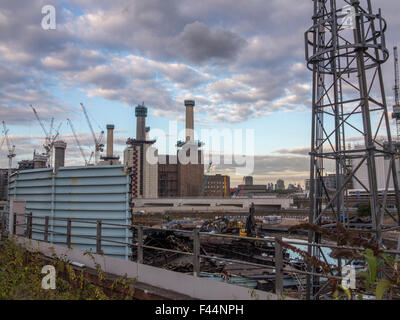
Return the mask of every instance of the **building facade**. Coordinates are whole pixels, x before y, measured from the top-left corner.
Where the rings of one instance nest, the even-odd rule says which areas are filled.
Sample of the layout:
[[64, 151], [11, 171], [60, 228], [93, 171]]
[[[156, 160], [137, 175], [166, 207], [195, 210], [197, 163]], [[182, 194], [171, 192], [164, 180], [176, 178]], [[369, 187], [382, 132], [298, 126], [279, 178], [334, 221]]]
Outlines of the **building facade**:
[[208, 175], [207, 178], [207, 184], [205, 185], [204, 196], [207, 197], [218, 197], [229, 198], [230, 196], [230, 177], [226, 175], [223, 175], [217, 174], [215, 175]]
[[281, 190], [279, 191], [285, 190], [285, 185], [284, 180], [280, 179], [278, 181], [277, 179], [275, 190]]
[[[385, 190], [386, 179], [388, 175], [390, 167], [390, 158], [382, 157], [378, 157], [375, 159], [376, 173], [378, 188], [378, 190]], [[353, 189], [357, 189], [364, 190], [363, 185], [369, 188], [368, 170], [367, 165], [367, 161], [365, 161], [358, 170], [355, 175], [356, 178], [353, 178], [352, 180], [353, 186], [352, 184]], [[353, 159], [351, 163], [352, 168], [356, 168], [359, 164], [361, 160], [359, 159]], [[393, 178], [392, 174], [390, 173], [389, 191], [394, 189]], [[399, 172], [400, 164], [397, 159], [397, 176], [400, 183], [400, 176]], [[356, 145], [352, 148], [355, 150], [364, 148], [360, 145]], [[382, 140], [381, 144], [385, 146], [388, 144]]]
[[177, 141], [177, 155], [164, 155], [159, 157], [158, 180], [159, 196], [167, 198], [172, 197], [197, 197], [201, 196], [204, 179], [204, 165], [203, 154], [201, 150], [202, 144], [201, 142], [194, 140], [194, 112], [195, 100], [185, 100], [184, 102], [186, 109], [186, 136], [185, 141]]
[[131, 176], [131, 185], [132, 199], [139, 198], [158, 198], [158, 150], [152, 146], [156, 140], [149, 140], [149, 134], [150, 128], [146, 126], [147, 108], [143, 105], [138, 105], [135, 110], [135, 114], [137, 119], [136, 128], [136, 139], [128, 139], [127, 142], [128, 147], [124, 151], [124, 164], [127, 171]]
[[110, 166], [59, 167], [58, 171], [49, 168], [19, 171], [11, 176], [10, 183], [10, 199], [24, 200], [26, 204], [26, 212], [32, 213], [35, 226], [32, 236], [33, 240], [43, 240], [44, 224], [44, 217], [59, 218], [64, 220], [49, 220], [49, 239], [50, 243], [66, 247], [66, 235], [67, 225], [66, 218], [78, 218], [86, 221], [81, 223], [73, 222], [71, 232], [72, 247], [81, 250], [96, 250], [96, 221], [103, 220], [102, 233], [104, 239], [109, 239], [114, 242], [102, 241], [102, 249], [105, 255], [111, 256], [129, 261], [131, 253], [128, 246], [121, 244], [131, 242], [132, 232], [127, 228], [117, 228], [106, 223], [125, 225], [130, 225], [131, 221], [129, 177], [124, 170], [124, 166]]
[[[158, 191], [159, 197], [163, 197], [167, 198], [174, 197], [200, 197], [204, 179], [204, 164], [202, 163], [202, 151], [197, 149], [198, 160], [196, 161], [201, 163], [182, 163], [179, 160], [179, 156], [169, 155], [159, 155], [158, 174]], [[178, 152], [184, 152], [181, 148]]]

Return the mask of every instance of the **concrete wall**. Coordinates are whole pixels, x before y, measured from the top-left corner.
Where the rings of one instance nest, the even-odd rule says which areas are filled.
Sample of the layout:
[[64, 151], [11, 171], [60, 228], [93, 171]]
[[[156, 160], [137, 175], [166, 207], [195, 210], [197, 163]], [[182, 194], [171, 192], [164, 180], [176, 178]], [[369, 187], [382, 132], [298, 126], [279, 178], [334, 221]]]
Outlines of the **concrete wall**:
[[144, 145], [144, 150], [145, 154], [143, 167], [144, 173], [143, 177], [144, 181], [144, 191], [143, 198], [158, 198], [158, 162], [154, 163], [149, 163], [152, 162], [148, 158], [149, 155], [154, 155], [156, 158], [158, 155], [157, 149], [149, 145]]
[[[152, 163], [153, 159], [147, 159], [148, 155], [151, 155], [157, 158], [158, 154], [157, 149], [149, 144], [144, 144], [141, 146], [135, 146], [127, 148], [124, 152], [124, 163], [128, 171], [132, 171], [132, 198], [158, 198], [158, 163]], [[143, 155], [143, 164], [140, 160]]]
[[[92, 167], [60, 167], [57, 173], [50, 169], [44, 169], [21, 171], [11, 176], [11, 180], [9, 193], [10, 199], [26, 201], [26, 213], [32, 213], [34, 226], [33, 239], [44, 240], [44, 221], [43, 217], [47, 216], [57, 218], [77, 218], [92, 222], [99, 220], [110, 223], [128, 225], [130, 224], [130, 208], [129, 177], [124, 170], [124, 166], [94, 166]], [[96, 237], [96, 224], [88, 223], [72, 223], [72, 246], [84, 250], [96, 250], [96, 240], [80, 236]], [[128, 243], [132, 233], [125, 228], [103, 225], [102, 231], [103, 239]], [[50, 220], [49, 230], [56, 233], [48, 235], [52, 244], [66, 245], [66, 221], [58, 221]], [[125, 259], [129, 258], [130, 250], [125, 245], [103, 241], [102, 248], [105, 254]]]
[[219, 206], [239, 206], [243, 208], [249, 208], [253, 202], [258, 207], [268, 206], [285, 209], [288, 209], [293, 202], [293, 199], [287, 198], [269, 197], [271, 198], [255, 198], [251, 199], [247, 198], [238, 198], [224, 199], [220, 198], [216, 199], [210, 198], [202, 199], [204, 198], [170, 198], [148, 199], [135, 199], [135, 207], [145, 207], [158, 206], [156, 207], [165, 206], [165, 207], [172, 206], [176, 207], [183, 206], [208, 206], [212, 207]]
[[258, 290], [253, 290], [243, 287], [232, 285], [227, 283], [180, 273], [170, 271], [129, 261], [122, 260], [111, 257], [101, 256], [93, 254], [95, 262], [89, 257], [83, 254], [83, 252], [76, 249], [68, 249], [58, 246], [53, 246], [49, 244], [20, 237], [16, 237], [19, 243], [32, 250], [38, 250], [51, 257], [54, 252], [57, 256], [66, 255], [71, 262], [79, 262], [90, 268], [96, 268], [95, 263], [99, 264], [105, 272], [119, 276], [127, 275], [128, 278], [137, 278], [138, 282], [186, 295], [194, 299], [213, 300], [277, 300], [277, 295]]
[[165, 159], [164, 164], [159, 163], [158, 168], [158, 196], [163, 198], [176, 197], [178, 196], [178, 163], [173, 164], [171, 158], [174, 158], [176, 161], [176, 156], [163, 155], [164, 159]]
[[[196, 197], [200, 196], [202, 187], [204, 180], [204, 166], [202, 157], [203, 157], [202, 151], [198, 149], [197, 154], [198, 164], [194, 163], [185, 164], [179, 163], [178, 166], [178, 196], [183, 197]], [[184, 152], [183, 150], [179, 150], [179, 152]]]
[[[384, 190], [386, 187], [386, 181], [388, 173], [390, 166], [390, 160], [386, 159], [383, 157], [379, 157], [375, 159], [376, 167], [376, 171], [378, 186], [378, 190]], [[355, 175], [367, 188], [369, 188], [368, 169], [367, 165], [367, 161], [364, 162], [359, 169]], [[357, 180], [353, 178], [353, 189], [360, 189], [365, 190], [362, 186]], [[354, 159], [352, 164], [354, 169], [360, 163], [361, 159]], [[391, 172], [390, 177], [389, 189], [394, 189], [393, 182], [392, 173]], [[397, 175], [400, 182], [400, 174], [399, 161], [396, 162], [398, 173]]]

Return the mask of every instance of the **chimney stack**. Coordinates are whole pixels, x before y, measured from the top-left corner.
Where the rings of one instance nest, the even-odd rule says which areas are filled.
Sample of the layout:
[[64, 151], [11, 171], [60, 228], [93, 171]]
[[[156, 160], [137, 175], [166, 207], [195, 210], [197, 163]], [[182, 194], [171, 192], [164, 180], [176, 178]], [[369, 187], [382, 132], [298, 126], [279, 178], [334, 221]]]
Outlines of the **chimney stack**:
[[63, 141], [57, 141], [54, 143], [55, 155], [55, 160], [54, 167], [57, 172], [60, 167], [64, 167], [65, 163], [65, 152], [67, 145], [68, 144]]
[[33, 160], [34, 164], [34, 169], [39, 169], [46, 168], [46, 165], [48, 160], [47, 156], [44, 155], [34, 154]]
[[145, 129], [146, 135], [146, 141], [149, 141], [150, 139], [149, 132], [150, 134], [150, 127], [146, 127]]
[[142, 105], [138, 105], [135, 110], [135, 114], [137, 118], [136, 135], [136, 140], [141, 141], [145, 141], [146, 139], [146, 125], [147, 109], [143, 103]]
[[186, 107], [186, 143], [194, 140], [194, 111], [195, 101], [193, 100], [185, 100], [184, 103]]
[[107, 151], [106, 155], [108, 158], [112, 158], [114, 154], [113, 147], [114, 138], [113, 137], [113, 133], [115, 126], [112, 124], [108, 124], [107, 127]]

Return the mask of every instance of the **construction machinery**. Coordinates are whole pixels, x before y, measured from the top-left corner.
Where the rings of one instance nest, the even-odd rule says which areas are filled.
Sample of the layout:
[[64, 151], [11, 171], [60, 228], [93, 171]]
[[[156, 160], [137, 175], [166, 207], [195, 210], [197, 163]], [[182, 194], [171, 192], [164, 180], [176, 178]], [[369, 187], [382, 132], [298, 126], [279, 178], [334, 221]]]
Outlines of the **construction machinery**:
[[88, 124], [92, 134], [93, 139], [95, 144], [94, 159], [95, 165], [97, 165], [99, 161], [100, 156], [100, 152], [103, 152], [104, 150], [104, 143], [102, 142], [104, 137], [104, 131], [101, 131], [101, 132], [98, 138], [95, 133], [91, 123], [86, 109], [82, 103], [80, 103], [80, 105], [83, 111]]
[[254, 215], [255, 213], [255, 208], [254, 203], [252, 203], [249, 210], [249, 214], [247, 218], [246, 217], [246, 222], [244, 228], [241, 228], [240, 231], [240, 236], [245, 237], [255, 237], [257, 236], [256, 227], [256, 223]]
[[15, 150], [15, 145], [12, 144], [9, 138], [8, 133], [8, 129], [7, 129], [5, 121], [2, 121], [3, 127], [3, 134], [4, 136], [2, 144], [3, 145], [5, 140], [8, 150], [7, 159], [8, 157], [8, 177], [12, 176], [11, 175], [12, 166], [13, 158], [16, 157]]
[[47, 158], [47, 161], [46, 166], [49, 167], [52, 165], [52, 156], [54, 145], [54, 143], [58, 137], [62, 123], [61, 121], [53, 136], [54, 122], [54, 116], [51, 120], [50, 129], [51, 130], [47, 131], [36, 110], [32, 105], [30, 105], [38, 122], [40, 125], [45, 135], [45, 142], [43, 146], [45, 150], [45, 154]]
[[90, 162], [93, 155], [93, 151], [89, 159], [88, 161], [87, 158], [83, 149], [81, 145], [75, 130], [71, 120], [68, 117], [67, 121], [70, 127], [74, 137], [76, 143], [79, 149], [83, 159], [85, 163], [85, 166], [87, 166], [91, 163]]

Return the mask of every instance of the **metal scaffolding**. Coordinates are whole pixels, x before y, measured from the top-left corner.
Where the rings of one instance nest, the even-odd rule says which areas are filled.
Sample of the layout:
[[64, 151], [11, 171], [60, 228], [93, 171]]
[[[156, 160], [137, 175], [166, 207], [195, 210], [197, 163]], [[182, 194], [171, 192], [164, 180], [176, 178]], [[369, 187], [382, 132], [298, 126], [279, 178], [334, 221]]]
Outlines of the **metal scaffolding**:
[[394, 57], [394, 62], [395, 80], [395, 84], [393, 88], [395, 101], [395, 106], [394, 104], [393, 109], [392, 118], [396, 120], [397, 135], [396, 139], [398, 143], [400, 140], [400, 84], [399, 65], [398, 50], [397, 46], [395, 46], [393, 51]]
[[[382, 18], [380, 10], [377, 15], [372, 12], [371, 0], [314, 0], [313, 25], [305, 34], [307, 67], [313, 72], [312, 101], [312, 133], [310, 165], [310, 207], [309, 222], [321, 226], [322, 218], [327, 213], [333, 214], [337, 222], [349, 228], [349, 222], [346, 215], [346, 195], [352, 181], [357, 181], [369, 197], [371, 209], [371, 229], [378, 244], [382, 242], [382, 222], [383, 214], [388, 213], [387, 204], [389, 187], [392, 182], [397, 204], [399, 205], [398, 182], [394, 148], [391, 135], [381, 65], [388, 60], [389, 54], [385, 44], [386, 21]], [[390, 166], [385, 176], [385, 190], [379, 195], [376, 168], [376, 161], [380, 156], [390, 160]], [[318, 299], [320, 286], [318, 277], [308, 275], [307, 284], [307, 299]], [[334, 193], [328, 192], [323, 179], [325, 171], [332, 171], [336, 173], [336, 189]], [[322, 239], [320, 234], [309, 231], [309, 242], [319, 243]], [[360, 136], [361, 145], [356, 149], [349, 148], [346, 144]], [[309, 246], [309, 255], [320, 256], [319, 248]], [[367, 171], [367, 179], [360, 179], [358, 175], [360, 168]], [[397, 219], [393, 217], [397, 224], [400, 220], [400, 209], [397, 205]], [[308, 271], [313, 271], [311, 265]]]

